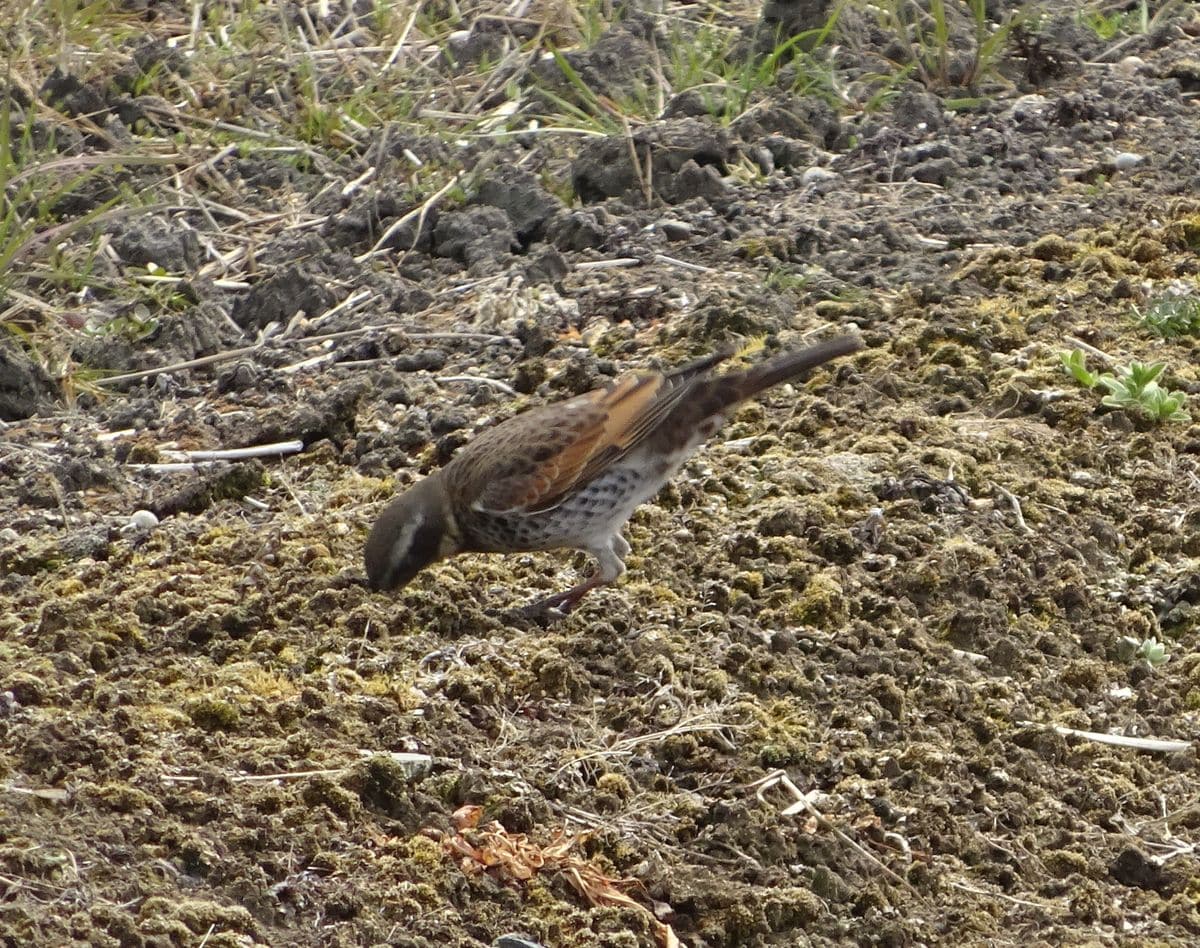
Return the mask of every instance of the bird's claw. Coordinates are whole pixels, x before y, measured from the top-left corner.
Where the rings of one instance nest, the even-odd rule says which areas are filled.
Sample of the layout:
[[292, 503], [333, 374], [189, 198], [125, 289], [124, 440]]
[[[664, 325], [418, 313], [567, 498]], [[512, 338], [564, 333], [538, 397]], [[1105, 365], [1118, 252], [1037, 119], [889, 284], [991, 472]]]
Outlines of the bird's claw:
[[543, 628], [563, 620], [569, 615], [578, 602], [578, 598], [565, 593], [561, 593], [539, 599], [509, 612], [509, 616], [515, 619], [534, 622]]
[[535, 622], [543, 626], [547, 626], [565, 619], [571, 611], [570, 605], [561, 601], [561, 597], [554, 596], [530, 603], [516, 610], [516, 614], [519, 618]]

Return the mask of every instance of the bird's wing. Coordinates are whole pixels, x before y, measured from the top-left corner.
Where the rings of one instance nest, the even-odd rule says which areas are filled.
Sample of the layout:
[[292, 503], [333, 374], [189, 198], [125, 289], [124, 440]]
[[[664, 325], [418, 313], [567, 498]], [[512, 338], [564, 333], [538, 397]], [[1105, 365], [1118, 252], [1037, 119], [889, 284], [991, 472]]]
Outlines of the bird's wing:
[[605, 388], [519, 415], [481, 435], [450, 463], [459, 465], [463, 486], [476, 510], [494, 513], [535, 512], [549, 510], [640, 444], [669, 414], [689, 390], [701, 371], [624, 375]]

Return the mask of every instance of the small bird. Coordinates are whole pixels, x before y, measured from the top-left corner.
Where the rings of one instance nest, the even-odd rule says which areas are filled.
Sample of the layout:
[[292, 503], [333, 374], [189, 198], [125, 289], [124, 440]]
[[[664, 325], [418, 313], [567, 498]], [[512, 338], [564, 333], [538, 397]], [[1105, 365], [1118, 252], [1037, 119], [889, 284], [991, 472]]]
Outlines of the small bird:
[[571, 548], [587, 552], [598, 562], [596, 573], [570, 589], [534, 602], [522, 611], [533, 618], [569, 613], [589, 591], [617, 580], [626, 570], [624, 559], [630, 549], [620, 531], [637, 507], [655, 495], [740, 403], [838, 357], [857, 351], [863, 345], [857, 336], [843, 335], [802, 350], [783, 354], [744, 370], [715, 374], [710, 370], [734, 354], [732, 349], [718, 351], [667, 373], [645, 372], [624, 375], [602, 388], [522, 413], [476, 436], [445, 465], [391, 501], [374, 524], [364, 549], [368, 584], [376, 590], [399, 590], [432, 562], [463, 552], [516, 552]]

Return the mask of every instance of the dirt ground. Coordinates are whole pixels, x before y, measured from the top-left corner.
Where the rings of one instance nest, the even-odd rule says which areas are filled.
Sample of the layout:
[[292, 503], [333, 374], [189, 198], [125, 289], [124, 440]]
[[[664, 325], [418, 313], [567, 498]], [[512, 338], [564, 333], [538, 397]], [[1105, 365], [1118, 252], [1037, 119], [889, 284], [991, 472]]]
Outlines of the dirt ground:
[[[797, 82], [801, 58], [743, 100], [734, 86], [666, 95], [656, 115], [633, 121], [624, 103], [674, 69], [713, 6], [669, 2], [662, 13], [615, 12], [594, 37], [544, 3], [518, 17], [469, 20], [411, 74], [463, 82], [456, 109], [497, 119], [437, 135], [415, 120], [379, 123], [294, 150], [233, 136], [177, 166], [118, 162], [76, 192], [74, 219], [151, 180], [174, 192], [70, 234], [95, 248], [93, 291], [15, 317], [48, 281], [6, 296], [0, 380], [0, 944], [122, 946], [520, 946], [1013, 945], [1190, 945], [1200, 942], [1200, 794], [1193, 740], [1200, 725], [1200, 423], [1111, 407], [1064, 370], [1059, 354], [1082, 349], [1092, 371], [1163, 361], [1162, 387], [1200, 395], [1200, 337], [1159, 338], [1131, 317], [1168, 293], [1200, 293], [1200, 19], [1186, 3], [1107, 39], [1077, 17], [1052, 17], [1007, 36], [1004, 55], [972, 77], [969, 39], [946, 65], [878, 86], [899, 55], [881, 21], [854, 4], [811, 56], [833, 56], [826, 87]], [[574, 582], [591, 564], [575, 553], [460, 558], [433, 568], [394, 598], [364, 588], [360, 552], [371, 521], [394, 491], [441, 465], [474, 432], [527, 406], [587, 390], [628, 369], [677, 364], [733, 340], [780, 350], [841, 330], [860, 331], [867, 348], [745, 408], [629, 526], [629, 574], [548, 629], [513, 617], [514, 607]], [[34, 90], [61, 155], [119, 155], [146, 142], [191, 142], [185, 107], [114, 80], [131, 60], [186, 82], [170, 39], [188, 36], [190, 7], [125, 6], [141, 37]], [[805, 3], [714, 14], [745, 62], [777, 20], [794, 32]], [[569, 134], [523, 116], [539, 89], [610, 124]], [[264, 78], [206, 114], [247, 129], [283, 95]], [[302, 451], [192, 466], [180, 453], [289, 442]], [[170, 290], [137, 303], [107, 290], [136, 272]], [[56, 328], [70, 356], [55, 372], [28, 342]], [[378, 71], [392, 47], [368, 36], [358, 66]], [[481, 83], [482, 63], [510, 63], [510, 72]], [[1108, 744], [1078, 731], [1168, 744]], [[122, 382], [96, 376], [168, 368]], [[324, 37], [346, 12], [315, 22]], [[1014, 11], [989, 3], [993, 24]]]

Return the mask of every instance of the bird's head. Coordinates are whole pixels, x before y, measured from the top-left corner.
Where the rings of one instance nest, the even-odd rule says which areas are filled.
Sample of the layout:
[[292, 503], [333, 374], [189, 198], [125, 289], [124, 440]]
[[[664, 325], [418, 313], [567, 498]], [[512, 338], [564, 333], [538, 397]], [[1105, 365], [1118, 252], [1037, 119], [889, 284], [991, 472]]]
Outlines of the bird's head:
[[440, 477], [434, 474], [419, 482], [392, 501], [383, 511], [371, 530], [365, 548], [364, 560], [369, 585], [375, 590], [396, 590], [407, 584], [425, 567], [457, 550], [452, 531], [447, 496]]

